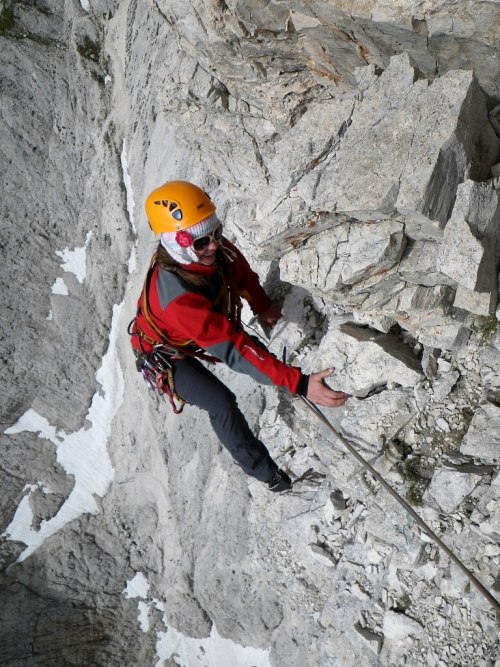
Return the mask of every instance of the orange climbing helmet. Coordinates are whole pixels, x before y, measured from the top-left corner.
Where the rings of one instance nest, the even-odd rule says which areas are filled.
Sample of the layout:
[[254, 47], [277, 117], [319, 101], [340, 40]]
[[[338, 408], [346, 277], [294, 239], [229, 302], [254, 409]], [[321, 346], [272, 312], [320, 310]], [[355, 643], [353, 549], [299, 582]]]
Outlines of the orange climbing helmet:
[[149, 222], [153, 231], [157, 235], [166, 232], [175, 232], [186, 229], [203, 220], [215, 212], [216, 207], [205, 192], [197, 186], [186, 181], [170, 181], [153, 191], [146, 200], [145, 206]]

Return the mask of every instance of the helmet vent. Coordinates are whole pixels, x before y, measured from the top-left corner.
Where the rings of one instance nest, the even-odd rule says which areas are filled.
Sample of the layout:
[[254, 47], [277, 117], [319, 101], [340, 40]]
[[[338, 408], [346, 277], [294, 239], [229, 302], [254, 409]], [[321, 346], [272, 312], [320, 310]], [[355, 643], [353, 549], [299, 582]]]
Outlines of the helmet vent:
[[179, 206], [174, 202], [171, 202], [169, 210], [172, 211]]
[[168, 200], [162, 200], [163, 205], [166, 207], [168, 207]]
[[154, 204], [157, 205], [161, 205], [161, 202], [159, 201], [155, 201]]
[[172, 215], [175, 219], [179, 221], [182, 220], [183, 214], [182, 216], [182, 212], [178, 207], [177, 209], [173, 211]]

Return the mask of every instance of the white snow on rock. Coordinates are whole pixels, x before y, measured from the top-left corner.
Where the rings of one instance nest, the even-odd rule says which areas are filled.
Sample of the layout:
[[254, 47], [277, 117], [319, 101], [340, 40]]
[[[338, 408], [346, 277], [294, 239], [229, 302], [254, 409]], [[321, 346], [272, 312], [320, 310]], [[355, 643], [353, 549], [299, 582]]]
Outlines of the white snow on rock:
[[69, 294], [68, 289], [62, 277], [58, 277], [52, 287], [52, 293], [58, 295], [66, 296]]
[[123, 172], [123, 180], [126, 191], [127, 199], [127, 208], [130, 224], [135, 235], [137, 233], [134, 222], [134, 211], [135, 205], [131, 179], [128, 170], [126, 143], [125, 138], [123, 141], [123, 146], [121, 156], [121, 164]]
[[176, 663], [181, 667], [191, 667], [195, 665], [204, 665], [204, 667], [271, 667], [268, 650], [242, 646], [220, 636], [214, 624], [209, 638], [200, 639], [187, 637], [173, 628], [167, 626], [167, 632], [157, 632], [158, 640], [156, 646], [157, 655], [159, 659], [154, 667], [163, 667], [164, 661], [173, 656]]
[[142, 601], [139, 601], [138, 606], [139, 612], [138, 619], [142, 632], [147, 632], [150, 626], [149, 623], [149, 610], [152, 603], [148, 604]]
[[64, 262], [61, 266], [64, 271], [73, 273], [82, 284], [86, 276], [86, 251], [92, 235], [92, 231], [88, 231], [86, 238], [85, 246], [70, 251], [68, 247], [62, 251], [56, 251], [56, 255], [60, 257]]
[[2, 535], [10, 540], [22, 542], [28, 547], [18, 556], [18, 562], [23, 561], [37, 549], [47, 538], [84, 513], [98, 514], [99, 509], [94, 496], [104, 497], [114, 477], [114, 470], [111, 464], [106, 445], [111, 432], [111, 423], [123, 400], [124, 381], [117, 354], [117, 340], [123, 308], [123, 304], [113, 306], [113, 315], [108, 350], [96, 375], [96, 379], [102, 385], [102, 392], [95, 393], [86, 418], [92, 424], [91, 428], [83, 429], [68, 435], [63, 431], [58, 431], [42, 416], [31, 408], [11, 427], [4, 432], [8, 435], [27, 431], [38, 433], [40, 438], [51, 441], [57, 447], [57, 460], [63, 466], [67, 473], [74, 476], [75, 483], [71, 493], [56, 515], [49, 520], [43, 520], [38, 531], [32, 528], [33, 513], [30, 504], [30, 493], [23, 498], [10, 524]]
[[[147, 596], [149, 591], [150, 585], [145, 575], [141, 572], [137, 572], [133, 579], [129, 580], [123, 592], [127, 599], [140, 598], [145, 599]], [[146, 603], [142, 599], [138, 603], [138, 611], [139, 609], [138, 619], [142, 632], [147, 632], [149, 629], [149, 610], [153, 602]]]
[[131, 252], [128, 263], [128, 273], [131, 274], [136, 270], [136, 264], [137, 266], [136, 257], [136, 246], [132, 247]]
[[90, 11], [90, 7], [89, 0], [80, 0], [80, 3], [84, 11], [88, 12]]
[[[123, 141], [123, 146], [121, 156], [121, 163], [123, 174], [123, 182], [125, 187], [127, 199], [127, 209], [130, 225], [134, 235], [138, 235], [136, 229], [134, 222], [134, 213], [135, 203], [133, 193], [131, 178], [128, 169], [126, 145], [125, 138]], [[131, 250], [128, 263], [128, 273], [131, 274], [136, 270], [136, 242]]]
[[137, 572], [134, 578], [127, 582], [126, 588], [123, 592], [127, 598], [134, 598], [138, 597], [142, 598], [146, 598], [149, 590], [150, 585], [145, 575], [141, 572]]

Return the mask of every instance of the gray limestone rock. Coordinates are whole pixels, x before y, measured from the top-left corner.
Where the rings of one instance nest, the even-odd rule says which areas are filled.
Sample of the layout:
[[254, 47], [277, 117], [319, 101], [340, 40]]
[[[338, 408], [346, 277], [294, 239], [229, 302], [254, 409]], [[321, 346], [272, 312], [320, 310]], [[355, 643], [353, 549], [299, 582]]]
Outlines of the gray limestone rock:
[[[421, 240], [417, 241], [411, 240], [408, 243], [402, 258], [400, 262], [398, 271], [402, 278], [408, 283], [433, 287], [440, 284], [445, 284], [454, 285], [455, 281], [442, 274], [436, 262], [437, 257], [440, 251], [440, 245], [436, 241], [430, 240]], [[409, 228], [405, 225], [405, 232]]]
[[472, 492], [482, 479], [480, 475], [469, 473], [463, 473], [459, 471], [443, 469], [435, 472], [432, 478], [431, 483], [424, 495], [424, 500], [436, 502], [441, 509], [448, 514], [453, 512]]
[[500, 352], [500, 329], [497, 325], [497, 329], [495, 333], [492, 337], [490, 342], [494, 349]]
[[443, 402], [446, 397], [448, 396], [460, 377], [460, 373], [457, 371], [453, 371], [444, 374], [439, 377], [433, 384], [433, 400], [436, 402]]
[[426, 346], [425, 345], [422, 357], [422, 368], [427, 378], [433, 378], [437, 373], [438, 366], [437, 361], [439, 356], [440, 350]]
[[354, 626], [356, 631], [366, 643], [373, 652], [378, 655], [382, 648], [383, 641], [383, 637], [363, 627], [359, 623]]
[[488, 390], [496, 390], [500, 388], [500, 376], [499, 372], [500, 364], [500, 351], [496, 349], [493, 345], [487, 345], [482, 351], [480, 355], [480, 373], [484, 387]]
[[464, 326], [464, 315], [448, 315], [440, 308], [433, 310], [410, 313], [406, 315], [398, 315], [396, 318], [400, 325], [410, 333], [425, 346], [442, 349], [453, 349], [462, 345], [466, 342], [470, 330]]
[[325, 294], [345, 286], [354, 284], [377, 274], [384, 272], [398, 262], [404, 249], [406, 241], [401, 223], [386, 220], [371, 224], [361, 224], [343, 225], [317, 235], [304, 246], [288, 253], [280, 261], [280, 272], [283, 280], [296, 284], [316, 293]]
[[459, 288], [455, 301], [456, 306], [484, 315], [494, 312], [498, 302], [498, 264], [500, 257], [500, 212], [498, 192], [493, 187], [491, 181], [486, 183], [476, 183], [472, 181], [467, 181], [458, 187], [457, 198], [450, 221], [446, 227], [441, 251], [436, 260], [436, 266], [444, 273], [459, 283]]
[[496, 3], [488, 3], [485, 7], [482, 2], [465, 0], [435, 4], [412, 6], [405, 4], [395, 4], [378, 1], [368, 4], [363, 0], [357, 0], [348, 4], [343, 0], [335, 0], [335, 5], [346, 12], [353, 22], [351, 27], [359, 44], [369, 46], [367, 57], [370, 61], [378, 54], [386, 63], [390, 55], [379, 44], [389, 45], [398, 53], [398, 44], [404, 43], [421, 70], [427, 74], [432, 74], [436, 65], [441, 73], [457, 67], [464, 51], [468, 52], [480, 77], [481, 84], [493, 97], [498, 86], [497, 73], [490, 59], [498, 43], [498, 36], [493, 26], [497, 25], [500, 11]]
[[479, 458], [496, 461], [500, 459], [500, 407], [492, 403], [486, 403], [477, 409], [467, 432], [461, 445], [460, 450], [462, 453]]
[[498, 300], [498, 289], [494, 283], [489, 290], [482, 292], [468, 289], [460, 284], [457, 287], [454, 303], [454, 307], [485, 316], [491, 314], [495, 311]]
[[[0, 468], [0, 639], [3, 660], [13, 665], [37, 662], [53, 667], [176, 664], [189, 667], [203, 659], [209, 664], [306, 667], [391, 665], [390, 639], [381, 647], [385, 613], [419, 580], [421, 605], [415, 602], [411, 615], [427, 629], [402, 638], [408, 666], [424, 656], [430, 636], [439, 644], [442, 630], [429, 610], [434, 578], [443, 595], [459, 595], [446, 580], [447, 567], [423, 556], [423, 544], [409, 517], [364, 476], [339, 444], [290, 403], [289, 395], [216, 369], [279, 464], [302, 478], [293, 493], [275, 497], [237, 468], [212, 434], [208, 417], [190, 406], [177, 418], [163, 400], [151, 395], [136, 372], [127, 333], [154, 245], [142, 207], [148, 192], [165, 180], [183, 178], [199, 183], [214, 198], [228, 237], [242, 248], [274, 299], [281, 300], [289, 287], [278, 280], [278, 259], [311, 294], [292, 288], [272, 343], [278, 354], [287, 344], [306, 370], [318, 370], [335, 360], [342, 383], [362, 395], [379, 384], [404, 385], [326, 412], [362, 448], [379, 456], [381, 442], [402, 435], [416, 413], [413, 389], [422, 376], [411, 347], [363, 328], [338, 331], [338, 321], [364, 323], [387, 333], [396, 322], [435, 349], [467, 344], [465, 318], [448, 304], [455, 282], [434, 262], [450, 207], [460, 179], [484, 180], [499, 156], [472, 68], [489, 96], [498, 95], [498, 6], [465, 0], [422, 8], [380, 1], [297, 4], [242, 2], [215, 3], [83, 1], [61, 5], [49, 0], [43, 4], [4, 2], [0, 14], [2, 289], [2, 460]], [[497, 553], [485, 549], [500, 538], [495, 480], [470, 523], [477, 532], [446, 535], [467, 558], [476, 558], [487, 583], [495, 574]], [[463, 446], [493, 456], [497, 416], [493, 402], [478, 409]], [[491, 349], [473, 353], [462, 372], [473, 397], [494, 385], [496, 338]], [[472, 619], [455, 621], [457, 655], [470, 635], [478, 652], [491, 628], [473, 626], [482, 604], [459, 583]], [[36, 411], [44, 423], [43, 432], [8, 428]], [[392, 442], [375, 464], [391, 475], [397, 456]], [[110, 475], [104, 490], [80, 496], [105, 467]], [[478, 217], [473, 235], [490, 238], [490, 219]], [[412, 447], [425, 449], [426, 434], [413, 425]], [[101, 450], [96, 452], [95, 424], [102, 424]], [[142, 591], [125, 594], [140, 574]], [[436, 405], [419, 401], [425, 418]], [[113, 361], [103, 369], [103, 357], [113, 347]], [[27, 558], [23, 538], [36, 546]], [[117, 412], [106, 410], [113, 397]]]
[[350, 399], [346, 413], [341, 422], [341, 428], [344, 435], [348, 440], [355, 442], [372, 452], [376, 452], [379, 438], [382, 434], [387, 442], [395, 438], [416, 413], [416, 407], [411, 390], [399, 389], [395, 390], [387, 390], [365, 399]]
[[422, 633], [423, 629], [422, 625], [416, 621], [401, 613], [397, 613], [389, 610], [384, 613], [383, 626], [384, 637], [391, 641], [403, 640], [410, 635], [417, 636]]
[[421, 285], [409, 285], [400, 290], [388, 301], [384, 305], [384, 310], [388, 313], [392, 313], [400, 318], [404, 314], [418, 315], [418, 311], [434, 311], [438, 309], [442, 311], [447, 310], [451, 301], [455, 295], [455, 291], [449, 287], [444, 285], [437, 285], [432, 287], [428, 287]]
[[310, 544], [311, 551], [313, 552], [315, 558], [321, 563], [331, 568], [336, 566], [336, 561], [329, 552], [323, 547], [317, 544]]
[[[316, 192], [315, 206], [347, 213], [362, 220], [380, 220], [396, 210], [417, 221], [426, 218], [444, 227], [450, 215], [458, 183], [474, 174], [474, 178], [485, 178], [498, 155], [498, 139], [487, 119], [484, 97], [472, 74], [467, 72], [450, 72], [431, 84], [418, 78], [409, 56], [394, 56], [388, 68], [363, 94], [363, 102], [354, 110], [352, 121], [334, 158], [322, 173]], [[464, 126], [472, 130], [464, 133]], [[379, 171], [381, 163], [385, 169]]]
[[[352, 394], [365, 395], [373, 388], [389, 383], [395, 383], [405, 386], [412, 386], [423, 377], [419, 361], [408, 347], [395, 335], [381, 333], [365, 328], [346, 324], [338, 328], [333, 326], [328, 329], [314, 355], [314, 364], [324, 368], [335, 367], [335, 373], [329, 381], [332, 388]], [[313, 359], [311, 354], [303, 362], [304, 370], [309, 369]]]

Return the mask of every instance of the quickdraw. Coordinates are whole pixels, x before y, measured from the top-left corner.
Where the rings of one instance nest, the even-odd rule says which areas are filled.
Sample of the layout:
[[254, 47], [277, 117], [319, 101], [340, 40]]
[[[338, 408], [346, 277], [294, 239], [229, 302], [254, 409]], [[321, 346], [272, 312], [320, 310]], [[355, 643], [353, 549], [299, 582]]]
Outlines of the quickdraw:
[[[153, 351], [141, 354], [137, 353], [136, 365], [137, 369], [142, 375], [146, 383], [151, 390], [155, 391], [160, 395], [167, 395], [175, 414], [180, 414], [183, 410], [186, 401], [179, 396], [175, 391], [171, 359], [182, 359], [184, 355], [174, 354], [165, 346], [157, 346]], [[179, 402], [179, 406], [176, 405], [175, 401]]]

